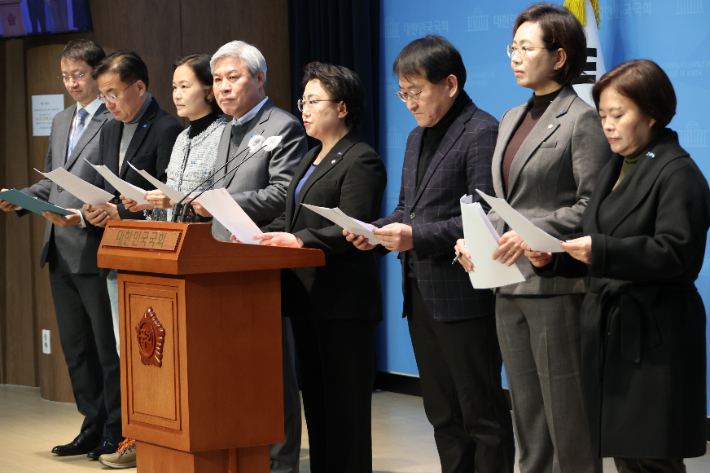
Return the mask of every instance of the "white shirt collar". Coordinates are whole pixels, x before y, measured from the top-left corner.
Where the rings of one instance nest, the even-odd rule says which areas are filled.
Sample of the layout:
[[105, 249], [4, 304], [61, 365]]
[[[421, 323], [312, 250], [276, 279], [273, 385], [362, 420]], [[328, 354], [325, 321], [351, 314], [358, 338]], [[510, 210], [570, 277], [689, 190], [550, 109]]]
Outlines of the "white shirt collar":
[[85, 107], [83, 107], [78, 101], [77, 104], [76, 114], [82, 108], [84, 108], [89, 115], [88, 115], [87, 119], [90, 120], [94, 115], [102, 103], [97, 97], [95, 100]]
[[259, 111], [267, 101], [269, 97], [268, 96], [259, 103], [248, 112], [237, 120], [236, 116], [232, 121], [232, 126], [242, 125], [246, 123], [253, 118]]

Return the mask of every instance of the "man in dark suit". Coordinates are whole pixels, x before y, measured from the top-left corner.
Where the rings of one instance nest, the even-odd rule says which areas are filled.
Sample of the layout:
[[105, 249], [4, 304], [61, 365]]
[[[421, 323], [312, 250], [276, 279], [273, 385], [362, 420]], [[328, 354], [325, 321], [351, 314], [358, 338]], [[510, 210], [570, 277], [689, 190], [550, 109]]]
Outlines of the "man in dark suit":
[[[463, 234], [459, 199], [466, 193], [479, 200], [476, 188], [488, 193], [492, 191], [491, 163], [497, 134], [497, 121], [487, 113], [477, 108], [463, 89], [466, 73], [460, 53], [441, 36], [428, 36], [406, 45], [395, 61], [393, 69], [399, 77], [400, 92], [396, 93], [414, 115], [418, 125], [409, 135], [405, 154], [399, 203], [392, 214], [375, 222], [375, 232], [384, 250], [399, 252], [403, 270], [404, 307], [419, 371], [425, 411], [433, 427], [443, 472], [512, 473], [514, 465], [514, 444], [511, 418], [501, 385], [501, 358], [496, 334], [493, 293], [488, 290], [474, 290], [467, 274], [451, 264], [454, 255], [453, 244]], [[348, 238], [362, 250], [375, 249], [364, 238], [349, 234]]]
[[[225, 114], [233, 116], [233, 120], [225, 129], [217, 152], [216, 169], [222, 168], [231, 158], [235, 160], [214, 175], [215, 188], [225, 188], [250, 218], [260, 226], [267, 225], [284, 212], [287, 190], [296, 169], [307, 151], [305, 132], [298, 119], [275, 105], [265, 93], [267, 67], [265, 58], [257, 48], [242, 41], [233, 41], [220, 47], [211, 60], [214, 93], [218, 104]], [[297, 473], [299, 469], [301, 434], [300, 398], [295, 371], [294, 342], [289, 319], [285, 317], [282, 322], [284, 386], [285, 442], [270, 446], [271, 473]], [[248, 143], [253, 135], [261, 135], [266, 138], [277, 135], [282, 137], [280, 145], [271, 151], [261, 150], [252, 156], [248, 149]], [[212, 234], [218, 240], [229, 241], [231, 234], [218, 220], [212, 220]], [[212, 216], [197, 203], [193, 202], [194, 211], [205, 217]]]
[[[147, 67], [137, 53], [130, 51], [119, 51], [106, 57], [94, 69], [91, 74], [98, 84], [100, 98], [116, 119], [106, 126], [101, 135], [100, 146], [101, 162], [122, 179], [144, 189], [152, 189], [151, 185], [129, 166], [129, 162], [139, 170], [145, 170], [165, 183], [167, 177], [166, 170], [174, 144], [183, 127], [178, 120], [160, 108], [159, 104], [147, 91], [149, 80]], [[99, 174], [94, 184], [114, 194], [114, 199], [109, 203], [96, 206], [85, 205], [84, 209], [88, 220], [95, 226], [105, 227], [107, 220], [144, 219], [143, 212], [129, 212], [121, 202], [119, 192]], [[126, 467], [135, 463], [135, 449], [124, 449], [117, 453], [118, 445], [106, 445], [96, 457], [112, 454], [116, 456], [110, 463]], [[118, 290], [116, 270], [111, 270], [107, 277], [114, 321], [118, 325]]]
[[[97, 447], [121, 439], [120, 370], [118, 353], [116, 349], [117, 335], [112, 322], [110, 302], [105, 277], [101, 277], [97, 263], [97, 252], [104, 229], [86, 223], [81, 211], [77, 210], [74, 214], [65, 217], [51, 212], [42, 213], [47, 219], [41, 265], [49, 264], [49, 273], [61, 344], [69, 370], [72, 387], [78, 410], [85, 416], [80, 434], [69, 444], [55, 447], [52, 452], [58, 455], [94, 454]], [[99, 143], [101, 134], [114, 120], [98, 99], [98, 86], [90, 71], [106, 56], [100, 46], [88, 40], [74, 40], [69, 42], [60, 55], [61, 77], [67, 90], [77, 102], [54, 117], [49, 142], [45, 172], [62, 168], [84, 180], [93, 182], [98, 174], [86, 161], [98, 164], [100, 160]], [[65, 208], [81, 208], [82, 202], [61, 187], [46, 178], [22, 192]], [[5, 202], [0, 205], [1, 210], [17, 210], [16, 206]], [[20, 216], [28, 211], [18, 210]]]

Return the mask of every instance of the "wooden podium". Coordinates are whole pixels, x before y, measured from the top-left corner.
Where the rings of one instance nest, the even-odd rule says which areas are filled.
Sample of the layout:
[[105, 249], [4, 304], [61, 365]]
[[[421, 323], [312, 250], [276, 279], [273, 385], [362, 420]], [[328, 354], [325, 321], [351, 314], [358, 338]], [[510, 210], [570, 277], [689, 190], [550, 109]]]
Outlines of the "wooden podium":
[[270, 469], [268, 445], [284, 441], [280, 281], [279, 268], [325, 265], [325, 255], [319, 250], [282, 248], [220, 242], [212, 237], [210, 224], [184, 224], [144, 221], [109, 221], [98, 254], [99, 267], [117, 269], [120, 305], [122, 434], [137, 440], [137, 464], [139, 472], [210, 473], [268, 473]]

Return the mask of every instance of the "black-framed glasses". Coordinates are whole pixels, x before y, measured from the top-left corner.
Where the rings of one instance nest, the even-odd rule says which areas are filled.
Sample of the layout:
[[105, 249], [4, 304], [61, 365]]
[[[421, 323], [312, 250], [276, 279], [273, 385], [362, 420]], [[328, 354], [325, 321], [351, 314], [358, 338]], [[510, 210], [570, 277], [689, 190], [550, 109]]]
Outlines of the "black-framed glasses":
[[311, 100], [307, 100], [299, 99], [297, 103], [298, 110], [302, 112], [304, 111], [304, 109], [313, 107], [316, 103], [325, 101], [334, 102], [340, 102], [339, 100], [323, 99]]
[[426, 90], [426, 87], [418, 92], [409, 91], [407, 92], [400, 91], [402, 90], [396, 92], [397, 97], [403, 102], [407, 103], [410, 99], [413, 103], [417, 103], [419, 100], [419, 96], [422, 92]]
[[64, 74], [63, 73], [56, 77], [60, 80], [61, 80], [66, 83], [72, 80], [75, 82], [79, 82], [84, 76], [88, 74], [88, 72], [79, 74], [74, 75]]
[[515, 54], [519, 53], [521, 58], [525, 57], [526, 53], [530, 50], [535, 49], [547, 49], [547, 47], [542, 47], [522, 46], [520, 47], [509, 44], [507, 47], [507, 55], [512, 59]]
[[111, 94], [105, 95], [99, 94], [98, 97], [101, 102], [105, 104], [106, 104], [106, 100], [114, 104], [118, 101], [119, 96], [129, 88], [137, 82], [138, 81], [135, 81], [129, 85], [121, 91], [116, 94]]

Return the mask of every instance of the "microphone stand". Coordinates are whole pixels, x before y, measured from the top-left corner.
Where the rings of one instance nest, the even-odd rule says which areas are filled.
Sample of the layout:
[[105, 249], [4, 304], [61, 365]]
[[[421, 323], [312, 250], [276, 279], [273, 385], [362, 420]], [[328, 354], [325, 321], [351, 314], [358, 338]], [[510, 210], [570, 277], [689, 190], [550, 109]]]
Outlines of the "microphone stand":
[[[209, 177], [199, 184], [179, 201], [175, 206], [173, 212], [173, 217], [172, 221], [180, 223], [185, 221], [189, 222], [190, 220], [189, 213], [192, 208], [191, 203], [209, 189], [204, 189], [197, 195], [184, 204], [183, 203], [189, 196], [191, 194], [196, 191], [204, 184], [215, 176], [217, 172], [223, 169], [240, 155], [247, 151], [246, 149], [228, 160], [225, 165], [218, 169]], [[212, 186], [225, 178], [230, 174], [238, 170], [240, 166], [267, 146], [266, 144], [262, 144], [262, 146], [245, 158], [233, 169], [225, 173], [225, 175], [213, 182]]]
[[237, 154], [227, 161], [223, 166], [216, 170], [209, 176], [189, 192], [174, 206], [173, 211], [172, 222], [176, 222], [180, 223], [183, 222], [182, 212], [183, 210], [183, 202], [187, 199], [190, 194], [196, 191], [203, 185], [213, 178], [220, 171], [228, 166], [231, 162], [244, 153], [250, 149], [248, 147], [241, 152]]

